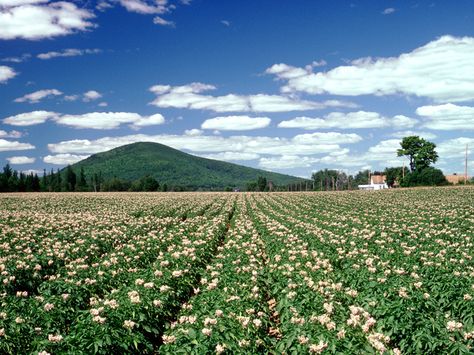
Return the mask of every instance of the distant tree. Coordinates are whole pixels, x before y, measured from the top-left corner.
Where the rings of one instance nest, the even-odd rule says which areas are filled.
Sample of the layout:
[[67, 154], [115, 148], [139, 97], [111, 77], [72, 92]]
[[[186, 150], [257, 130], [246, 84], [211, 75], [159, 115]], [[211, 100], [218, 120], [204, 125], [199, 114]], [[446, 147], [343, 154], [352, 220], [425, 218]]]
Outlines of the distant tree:
[[[343, 172], [336, 170], [324, 169], [313, 173], [311, 178], [312, 178], [315, 190], [319, 191], [324, 190], [343, 190], [349, 188], [349, 177]], [[306, 183], [305, 181], [303, 189], [306, 189]]]
[[386, 177], [386, 182], [389, 187], [393, 187], [396, 181], [401, 182], [403, 175], [403, 167], [387, 167], [384, 172], [384, 174]]
[[410, 161], [410, 169], [412, 173], [416, 170], [420, 171], [430, 166], [431, 163], [435, 163], [438, 159], [438, 155], [435, 150], [436, 146], [435, 144], [417, 136], [409, 136], [404, 138], [400, 144], [402, 148], [397, 150], [397, 156], [407, 156]]
[[255, 181], [251, 181], [246, 184], [246, 190], [249, 191], [257, 191], [258, 187], [257, 183]]
[[366, 169], [367, 170], [362, 170], [357, 173], [354, 177], [354, 179], [353, 181], [356, 186], [370, 183], [369, 178], [370, 170]]
[[259, 176], [256, 183], [258, 191], [265, 191], [267, 186], [267, 179], [264, 177], [263, 176]]
[[41, 186], [40, 179], [37, 174], [34, 174], [32, 181], [32, 191], [37, 192], [41, 191]]
[[85, 174], [84, 169], [82, 166], [80, 169], [79, 178], [77, 182], [76, 189], [78, 191], [87, 191], [88, 189], [87, 182]]
[[417, 170], [406, 175], [402, 182], [402, 187], [417, 186], [436, 186], [449, 184], [441, 170], [432, 167], [428, 167], [422, 170]]
[[66, 178], [65, 183], [66, 191], [74, 191], [76, 186], [76, 182], [77, 178], [76, 175], [70, 165], [68, 165], [66, 169]]
[[142, 191], [157, 191], [159, 187], [159, 183], [156, 179], [151, 176], [147, 175], [148, 176], [145, 176], [141, 179]]

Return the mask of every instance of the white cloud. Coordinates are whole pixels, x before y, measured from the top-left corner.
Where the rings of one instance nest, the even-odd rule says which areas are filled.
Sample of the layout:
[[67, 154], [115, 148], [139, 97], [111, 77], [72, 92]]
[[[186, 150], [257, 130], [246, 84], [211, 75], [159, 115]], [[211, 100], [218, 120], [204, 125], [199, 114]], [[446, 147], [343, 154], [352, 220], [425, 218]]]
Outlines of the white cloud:
[[438, 144], [436, 149], [441, 159], [445, 160], [446, 159], [460, 158], [464, 162], [465, 153], [466, 145], [468, 145], [468, 153], [470, 157], [470, 161], [472, 162], [474, 151], [474, 138], [470, 137], [460, 137], [458, 138], [450, 139], [442, 142]]
[[28, 169], [26, 170], [22, 170], [22, 173], [26, 174], [24, 175], [29, 175], [33, 174], [33, 175], [37, 174], [35, 175], [39, 175], [43, 172], [40, 170], [32, 169]]
[[238, 116], [226, 116], [222, 117], [217, 117], [205, 120], [201, 126], [202, 129], [221, 130], [225, 131], [232, 130], [241, 131], [258, 129], [267, 127], [270, 123], [271, 119], [267, 117], [260, 117]]
[[67, 57], [82, 56], [86, 54], [97, 54], [103, 52], [99, 49], [77, 49], [71, 48], [73, 49], [67, 49], [60, 51], [52, 51], [44, 53], [38, 54], [37, 56], [39, 59], [46, 60], [55, 58], [60, 57]]
[[372, 166], [373, 163], [382, 169], [387, 166], [401, 166], [405, 158], [397, 157], [397, 151], [400, 147], [400, 139], [390, 139], [381, 141], [376, 145], [369, 148], [365, 153], [359, 154], [348, 154], [348, 151], [344, 151], [339, 154], [331, 154], [320, 159], [321, 164], [341, 166], [344, 167], [357, 167], [361, 169], [366, 166]]
[[15, 126], [28, 126], [40, 124], [46, 122], [47, 120], [57, 118], [58, 114], [54, 112], [46, 111], [31, 111], [33, 112], [24, 113], [13, 116], [10, 116], [4, 119], [3, 118], [3, 123]]
[[82, 8], [78, 8], [74, 3], [64, 1], [52, 2], [42, 1], [2, 0], [3, 4], [0, 8], [0, 39], [9, 40], [21, 38], [31, 40], [35, 40], [67, 35], [77, 31], [84, 31], [95, 26], [89, 20], [94, 17], [94, 14], [87, 10]]
[[308, 130], [319, 129], [326, 129], [330, 128], [347, 129], [378, 128], [391, 126], [397, 128], [412, 128], [417, 122], [417, 120], [404, 116], [400, 115], [389, 118], [382, 116], [378, 113], [374, 112], [360, 111], [355, 112], [346, 113], [338, 112], [332, 112], [322, 118], [298, 117], [290, 120], [286, 120], [279, 123], [277, 127], [284, 128], [300, 128]]
[[46, 163], [58, 165], [64, 165], [73, 164], [88, 157], [88, 155], [84, 155], [64, 154], [59, 154], [55, 155], [48, 155], [43, 158], [43, 161]]
[[188, 129], [190, 130], [185, 130], [184, 133], [185, 135], [192, 136], [198, 136], [203, 134], [204, 132], [202, 130], [198, 129]]
[[45, 3], [49, 1], [50, 0], [0, 0], [0, 7], [11, 7], [25, 5], [30, 4], [34, 4]]
[[119, 0], [120, 4], [124, 7], [130, 12], [149, 15], [150, 14], [163, 14], [169, 10], [168, 4], [167, 6], [167, 1], [152, 1], [152, 2], [137, 0]]
[[94, 90], [92, 90], [85, 92], [83, 95], [83, 101], [87, 102], [99, 99], [100, 98], [102, 98], [102, 94]]
[[[0, 66], [0, 83], [4, 83], [16, 76], [17, 74], [11, 67], [5, 66]], [[0, 27], [1, 29], [1, 25]]]
[[202, 155], [201, 156], [205, 158], [224, 161], [246, 161], [258, 159], [261, 156], [255, 153], [235, 152], [221, 152], [221, 153]]
[[0, 130], [0, 138], [20, 138], [24, 135], [21, 132], [17, 131], [14, 130], [9, 132], [2, 130]]
[[176, 24], [172, 21], [166, 20], [159, 16], [155, 16], [153, 20], [153, 23], [158, 25], [174, 27], [175, 25]]
[[200, 154], [230, 152], [250, 153], [261, 155], [302, 155], [327, 154], [340, 150], [340, 145], [332, 143], [308, 144], [304, 142], [298, 142], [297, 139], [277, 137], [253, 136], [235, 136], [225, 137], [217, 135], [171, 135], [167, 134], [157, 135], [151, 135], [138, 134], [129, 136], [115, 137], [106, 137], [95, 140], [85, 140], [87, 139], [65, 141], [53, 144], [48, 144], [48, 149], [54, 153], [60, 153], [89, 154], [106, 151], [122, 145], [144, 141], [155, 142], [170, 146], [176, 149], [189, 151]]
[[46, 90], [41, 90], [25, 95], [22, 97], [15, 99], [14, 102], [20, 103], [27, 102], [32, 103], [30, 104], [36, 103], [45, 98], [53, 96], [59, 96], [63, 94], [62, 92], [56, 89], [44, 89]]
[[418, 136], [428, 140], [431, 140], [437, 138], [437, 135], [433, 133], [429, 132], [421, 131], [413, 131], [407, 130], [409, 131], [400, 131], [392, 133], [390, 136], [396, 138], [403, 138], [409, 136]]
[[230, 21], [226, 20], [221, 20], [220, 23], [227, 27], [230, 27], [231, 23]]
[[251, 95], [243, 95], [229, 94], [222, 96], [203, 95], [203, 92], [216, 89], [215, 86], [201, 83], [193, 83], [186, 85], [173, 87], [168, 85], [155, 85], [149, 90], [158, 96], [151, 104], [163, 108], [180, 108], [204, 110], [209, 110], [217, 112], [279, 112], [300, 111], [317, 109], [321, 109], [327, 107], [354, 107], [354, 104], [335, 100], [327, 101], [323, 103], [290, 98], [286, 96], [261, 94]]
[[258, 165], [262, 168], [270, 170], [281, 169], [308, 168], [309, 168], [320, 161], [320, 159], [312, 157], [291, 155], [284, 155], [277, 157], [262, 157], [259, 161]]
[[107, 107], [108, 105], [108, 103], [106, 102], [101, 102], [97, 105], [100, 107]]
[[9, 163], [13, 165], [27, 164], [34, 163], [36, 159], [34, 157], [20, 156], [13, 156], [15, 157], [10, 157], [6, 158]]
[[395, 8], [391, 7], [389, 8], [387, 8], [382, 11], [383, 16], [384, 15], [388, 15], [393, 13], [397, 10]]
[[361, 136], [352, 133], [350, 134], [345, 134], [337, 132], [314, 132], [316, 133], [304, 134], [296, 135], [293, 139], [294, 142], [302, 144], [350, 144], [359, 142], [363, 140]]
[[117, 128], [122, 124], [130, 124], [135, 128], [137, 128], [154, 125], [158, 125], [164, 123], [164, 119], [161, 114], [157, 114], [150, 116], [142, 116], [136, 113], [124, 112], [93, 112], [80, 115], [63, 115], [55, 118], [55, 121], [60, 124], [70, 126], [76, 128], [103, 129], [113, 129]]
[[75, 95], [77, 94], [73, 95], [68, 95], [64, 96], [64, 100], [67, 101], [75, 101], [79, 99], [79, 95]]
[[424, 106], [417, 108], [416, 113], [424, 119], [424, 127], [435, 130], [474, 130], [474, 107], [466, 106], [460, 106], [448, 103], [448, 104], [433, 106]]
[[64, 115], [53, 112], [45, 111], [34, 111], [27, 113], [23, 113], [3, 119], [3, 123], [16, 126], [29, 126], [43, 123], [48, 120], [52, 120], [59, 124], [70, 126], [76, 128], [105, 129], [112, 129], [117, 128], [122, 124], [130, 124], [132, 128], [137, 129], [147, 126], [164, 124], [165, 120], [161, 114], [156, 114], [149, 116], [142, 116], [136, 113], [122, 112], [95, 112], [78, 115]]
[[17, 63], [21, 63], [28, 60], [30, 57], [31, 59], [31, 54], [27, 53], [25, 53], [20, 56], [16, 57], [11, 57], [3, 58], [2, 61], [5, 62]]
[[0, 152], [3, 151], [7, 151], [28, 150], [36, 148], [32, 145], [28, 143], [21, 143], [17, 141], [9, 141], [4, 139], [0, 139]]
[[382, 58], [360, 58], [345, 66], [340, 66], [326, 72], [313, 73], [301, 68], [294, 67], [284, 64], [276, 64], [267, 69], [267, 73], [276, 75], [277, 78], [286, 81], [286, 85], [282, 88], [282, 92], [304, 92], [312, 94], [329, 94], [354, 96], [359, 95], [378, 95], [376, 96], [399, 94], [412, 95], [430, 98], [437, 102], [452, 102], [469, 101], [474, 99], [474, 38], [470, 37], [461, 37], [444, 36], [410, 52], [402, 54], [398, 57]]

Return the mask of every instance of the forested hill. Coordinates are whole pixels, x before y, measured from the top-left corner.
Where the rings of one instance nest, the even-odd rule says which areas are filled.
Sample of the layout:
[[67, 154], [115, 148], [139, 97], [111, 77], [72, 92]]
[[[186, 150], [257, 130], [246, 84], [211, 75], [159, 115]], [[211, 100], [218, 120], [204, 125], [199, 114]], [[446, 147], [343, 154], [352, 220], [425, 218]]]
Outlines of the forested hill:
[[76, 174], [80, 174], [80, 169], [83, 168], [85, 175], [89, 177], [99, 173], [104, 180], [116, 178], [128, 181], [133, 181], [148, 175], [156, 179], [161, 184], [166, 184], [170, 186], [180, 186], [190, 190], [205, 189], [222, 189], [229, 187], [245, 188], [248, 181], [255, 181], [259, 176], [263, 177], [277, 185], [285, 185], [303, 180], [296, 177], [261, 170], [226, 162], [202, 158], [191, 155], [161, 144], [148, 142], [140, 142], [119, 147], [106, 152], [96, 154], [73, 165], [72, 168]]

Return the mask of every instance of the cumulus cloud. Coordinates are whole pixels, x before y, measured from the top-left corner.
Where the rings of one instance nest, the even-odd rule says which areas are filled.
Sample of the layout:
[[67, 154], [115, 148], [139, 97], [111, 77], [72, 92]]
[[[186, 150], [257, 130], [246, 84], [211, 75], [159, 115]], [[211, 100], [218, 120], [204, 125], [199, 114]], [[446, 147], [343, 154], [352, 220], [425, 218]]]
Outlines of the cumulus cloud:
[[56, 155], [48, 155], [43, 158], [43, 162], [56, 165], [64, 165], [73, 164], [88, 157], [88, 155], [63, 154], [58, 154]]
[[[332, 142], [322, 134], [319, 141], [315, 140], [305, 140], [298, 136], [291, 138], [260, 136], [235, 136], [225, 137], [217, 135], [172, 135], [168, 134], [152, 135], [138, 134], [118, 137], [106, 137], [95, 140], [73, 140], [56, 143], [48, 144], [48, 149], [54, 153], [91, 154], [109, 150], [122, 145], [144, 141], [155, 142], [170, 146], [176, 149], [189, 151], [201, 155], [227, 152], [252, 154], [265, 155], [303, 155], [326, 154], [337, 151], [341, 149], [340, 145]], [[342, 136], [338, 138], [340, 142], [349, 143], [355, 142], [357, 138], [352, 136], [348, 136], [344, 138]], [[331, 136], [336, 137], [331, 131]]]
[[424, 119], [424, 127], [435, 130], [474, 130], [474, 107], [468, 106], [461, 106], [452, 104], [448, 104], [432, 106], [424, 106], [417, 108], [416, 113]]
[[277, 157], [263, 157], [260, 159], [258, 164], [260, 168], [271, 170], [278, 169], [282, 170], [286, 169], [303, 168], [308, 168], [319, 162], [321, 158], [310, 157], [306, 156], [288, 155], [285, 155]]
[[31, 54], [27, 53], [25, 53], [20, 56], [14, 57], [7, 57], [2, 59], [3, 62], [20, 63], [27, 61], [30, 57], [31, 59]]
[[53, 96], [59, 96], [63, 94], [62, 92], [56, 89], [44, 89], [46, 90], [41, 90], [25, 95], [22, 97], [15, 99], [14, 102], [19, 103], [27, 102], [31, 104], [36, 103], [45, 98]]
[[6, 158], [9, 163], [13, 165], [17, 165], [34, 163], [36, 159], [34, 157], [20, 156], [13, 156], [15, 157], [10, 157]]
[[159, 16], [155, 16], [152, 23], [164, 26], [168, 26], [173, 27], [175, 26], [175, 23], [172, 21], [166, 20], [163, 18]]
[[[17, 74], [11, 67], [5, 66], [0, 66], [0, 84], [3, 83], [4, 83], [16, 76]], [[1, 29], [1, 25], [0, 27]]]
[[401, 115], [394, 116], [393, 118], [388, 118], [383, 116], [376, 112], [359, 111], [355, 112], [346, 113], [338, 112], [332, 112], [322, 118], [298, 117], [289, 120], [285, 120], [279, 123], [277, 127], [284, 128], [300, 128], [308, 130], [337, 128], [340, 129], [351, 129], [374, 128], [388, 127], [401, 128], [412, 128], [417, 122], [417, 120]]
[[258, 159], [260, 155], [255, 153], [237, 152], [221, 152], [219, 153], [213, 154], [201, 155], [202, 157], [210, 159], [225, 161], [246, 161]]
[[93, 13], [85, 9], [77, 7], [74, 3], [65, 1], [51, 2], [45, 1], [23, 0], [2, 0], [0, 4], [0, 39], [6, 40], [21, 39], [35, 40], [67, 35], [75, 32], [87, 30], [95, 26], [89, 20], [95, 17]]
[[353, 133], [349, 134], [345, 134], [337, 132], [316, 132], [314, 133], [304, 134], [300, 134], [293, 137], [293, 141], [297, 143], [304, 144], [348, 144], [357, 143], [363, 140], [361, 136]]
[[402, 157], [397, 157], [397, 151], [400, 147], [400, 139], [390, 139], [381, 141], [375, 145], [370, 147], [366, 152], [358, 154], [350, 154], [348, 149], [333, 152], [323, 157], [319, 160], [319, 164], [326, 166], [340, 166], [346, 168], [355, 168], [362, 169], [374, 165], [378, 166], [382, 169], [387, 166], [401, 166], [405, 159]]
[[122, 112], [95, 112], [78, 115], [64, 115], [53, 112], [45, 111], [32, 111], [34, 112], [24, 113], [8, 117], [3, 120], [3, 123], [16, 126], [29, 126], [43, 123], [48, 120], [52, 120], [59, 124], [69, 126], [76, 128], [103, 129], [113, 129], [117, 128], [122, 124], [130, 124], [131, 128], [138, 129], [142, 127], [162, 124], [166, 121], [161, 114], [156, 114], [149, 116], [143, 116], [136, 113]]
[[40, 124], [46, 122], [47, 120], [57, 118], [58, 114], [54, 112], [46, 111], [31, 111], [33, 112], [24, 113], [12, 116], [6, 117], [8, 118], [3, 119], [3, 123], [15, 126], [28, 126]]
[[103, 129], [113, 129], [117, 128], [122, 124], [130, 124], [135, 128], [163, 124], [165, 120], [161, 114], [156, 114], [149, 116], [142, 116], [136, 113], [124, 112], [93, 112], [80, 115], [63, 115], [55, 118], [55, 121], [60, 124], [70, 126], [76, 128]]
[[0, 130], [0, 138], [20, 138], [24, 135], [20, 132], [15, 130], [9, 132], [2, 130]]
[[415, 131], [407, 130], [405, 131], [400, 131], [392, 133], [390, 136], [396, 138], [403, 138], [409, 136], [418, 136], [428, 140], [431, 140], [437, 138], [437, 135], [431, 132], [421, 131]]
[[4, 139], [0, 139], [0, 152], [3, 151], [9, 151], [28, 150], [33, 149], [36, 147], [28, 143], [23, 143], [16, 141], [9, 141]]
[[382, 12], [383, 15], [388, 15], [393, 13], [397, 10], [395, 8], [391, 7], [384, 9]]
[[437, 145], [436, 149], [441, 159], [445, 160], [446, 159], [453, 159], [458, 158], [464, 162], [465, 153], [466, 145], [468, 145], [468, 153], [471, 157], [474, 152], [474, 138], [470, 137], [460, 137], [452, 139], [446, 140]]
[[355, 96], [360, 95], [378, 95], [376, 96], [399, 94], [412, 95], [429, 98], [437, 102], [454, 102], [469, 101], [474, 99], [474, 38], [470, 37], [463, 37], [443, 36], [431, 42], [408, 53], [404, 53], [397, 57], [383, 58], [360, 58], [345, 66], [340, 66], [326, 72], [314, 72], [284, 64], [276, 64], [266, 70], [267, 74], [272, 74], [287, 84], [282, 87], [282, 92], [305, 92], [311, 94], [328, 94]]
[[61, 51], [52, 51], [44, 53], [39, 54], [38, 53], [37, 58], [44, 60], [47, 60], [60, 57], [67, 57], [82, 56], [88, 54], [97, 54], [102, 52], [102, 50], [98, 49], [77, 49], [71, 48], [73, 49], [65, 49]]
[[271, 119], [267, 117], [260, 117], [238, 116], [226, 116], [222, 117], [217, 117], [205, 120], [200, 127], [203, 129], [207, 129], [227, 131], [230, 130], [241, 131], [258, 129], [267, 127], [270, 123]]
[[181, 108], [203, 110], [209, 110], [217, 112], [279, 112], [300, 111], [317, 109], [321, 109], [327, 107], [354, 107], [355, 105], [351, 103], [335, 100], [331, 100], [324, 102], [316, 102], [291, 98], [287, 96], [277, 95], [258, 94], [254, 95], [243, 95], [229, 94], [221, 96], [215, 96], [203, 94], [203, 92], [217, 89], [212, 85], [200, 83], [192, 83], [190, 84], [181, 86], [157, 85], [151, 87], [150, 91], [157, 95], [156, 99], [150, 104], [164, 108]]
[[202, 130], [198, 129], [188, 129], [190, 130], [185, 130], [184, 134], [190, 136], [198, 136], [203, 134], [204, 132]]
[[103, 95], [100, 93], [94, 90], [92, 90], [85, 92], [83, 95], [83, 101], [87, 102], [99, 99], [100, 97], [101, 99]]

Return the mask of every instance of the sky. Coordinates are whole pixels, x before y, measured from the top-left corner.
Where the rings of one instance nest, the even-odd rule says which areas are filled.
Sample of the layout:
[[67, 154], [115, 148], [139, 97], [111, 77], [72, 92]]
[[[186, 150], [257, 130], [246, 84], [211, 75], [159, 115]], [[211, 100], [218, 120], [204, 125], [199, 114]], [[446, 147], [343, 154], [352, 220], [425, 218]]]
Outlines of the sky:
[[464, 172], [465, 148], [469, 147], [469, 175], [474, 176], [474, 3], [470, 0], [444, 1], [322, 1], [267, 0], [247, 1], [189, 0], [106, 0], [96, 1], [0, 0], [0, 165], [9, 164], [18, 171], [33, 172], [61, 168], [93, 154], [138, 141], [158, 142], [195, 155], [307, 178], [315, 171], [326, 168], [354, 173], [362, 169], [381, 170], [389, 166], [407, 165], [407, 159], [396, 155], [402, 137], [416, 135], [436, 143], [439, 160], [435, 165], [447, 174]]

